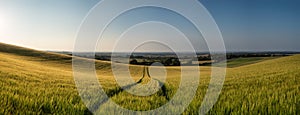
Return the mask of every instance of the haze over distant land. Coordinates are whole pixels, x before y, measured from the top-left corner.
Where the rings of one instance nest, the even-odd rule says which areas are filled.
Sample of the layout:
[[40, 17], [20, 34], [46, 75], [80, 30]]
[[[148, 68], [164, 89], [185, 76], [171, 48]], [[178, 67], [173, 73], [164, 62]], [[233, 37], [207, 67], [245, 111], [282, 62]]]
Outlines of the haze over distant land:
[[[226, 47], [228, 51], [300, 51], [300, 40], [299, 38], [300, 34], [299, 29], [300, 31], [300, 1], [298, 0], [199, 0], [208, 10], [212, 14], [222, 33]], [[66, 51], [72, 51], [75, 39], [76, 33], [81, 22], [89, 10], [100, 0], [64, 0], [60, 1], [48, 0], [2, 0], [0, 3], [0, 42], [18, 45], [41, 50]], [[200, 40], [194, 44], [197, 50], [201, 50], [205, 51], [205, 44], [201, 36], [194, 33], [191, 28], [184, 19], [176, 18], [181, 22], [180, 25], [191, 35], [193, 40]], [[163, 33], [159, 29], [155, 29], [155, 27], [159, 27], [163, 28], [163, 26], [159, 26], [151, 27], [151, 24], [146, 25], [148, 26], [136, 28], [136, 31], [141, 30], [150, 30], [144, 34], [149, 37], [147, 34], [153, 33], [157, 33], [157, 39], [171, 39], [175, 34], [171, 31]], [[102, 48], [109, 51], [109, 44], [112, 44], [116, 38], [109, 38], [118, 26], [111, 26], [112, 30], [107, 35], [107, 40], [103, 43]], [[142, 38], [143, 33], [140, 32], [135, 34], [132, 32], [126, 36], [129, 39], [127, 44]], [[149, 15], [160, 17], [169, 16], [165, 18], [174, 19], [175, 15], [161, 15], [161, 13], [153, 13]], [[132, 15], [133, 18], [139, 16], [145, 16], [145, 12]], [[130, 18], [119, 23], [125, 24], [131, 21]], [[161, 10], [155, 9], [159, 12], [165, 12]], [[179, 47], [186, 47], [179, 44]], [[198, 13], [196, 11], [191, 13]]]

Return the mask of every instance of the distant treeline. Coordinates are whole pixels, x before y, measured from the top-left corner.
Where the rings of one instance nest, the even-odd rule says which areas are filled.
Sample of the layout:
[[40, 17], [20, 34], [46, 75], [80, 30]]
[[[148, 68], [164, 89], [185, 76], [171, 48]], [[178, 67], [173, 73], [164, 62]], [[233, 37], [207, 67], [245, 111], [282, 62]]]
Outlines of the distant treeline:
[[296, 54], [298, 53], [294, 53], [290, 52], [291, 53], [285, 52], [254, 52], [252, 53], [227, 53], [227, 59], [237, 58], [246, 57], [268, 57], [283, 56], [287, 56], [295, 54]]
[[[180, 63], [179, 58], [172, 57], [166, 58], [168, 57], [165, 57], [161, 58], [157, 58], [153, 59], [149, 58], [145, 59], [137, 58], [130, 58], [130, 62], [129, 62], [130, 64], [139, 65], [150, 65], [156, 62], [158, 62], [164, 65], [165, 66], [179, 66], [181, 65], [181, 61]], [[142, 61], [137, 61], [140, 60]]]
[[[216, 54], [212, 56], [213, 55], [207, 54], [200, 54], [202, 55], [197, 55], [197, 58], [190, 57], [190, 60], [188, 61], [184, 61], [184, 63], [183, 64], [181, 60], [188, 60], [186, 59], [180, 59], [175, 56], [165, 57], [152, 57], [135, 56], [131, 56], [130, 59], [130, 64], [141, 65], [150, 65], [155, 62], [159, 62], [166, 66], [170, 66], [189, 65], [201, 65], [199, 66], [211, 65], [212, 63], [216, 63], [221, 62], [225, 60], [223, 54]], [[282, 53], [274, 52], [276, 53], [268, 52], [270, 53], [263, 52], [261, 53], [227, 53], [226, 55], [226, 59], [242, 58], [253, 57], [269, 57], [282, 56], [286, 56], [293, 55], [290, 53]], [[143, 58], [143, 61], [139, 61], [137, 60], [142, 60]], [[202, 63], [200, 62], [203, 61]], [[199, 63], [194, 63], [197, 62]], [[191, 59], [192, 58], [194, 59]]]
[[[117, 53], [117, 55], [114, 54], [114, 58], [121, 59], [119, 60], [125, 59], [129, 59], [129, 62], [125, 62], [119, 61], [116, 62], [123, 63], [127, 63], [137, 65], [150, 65], [156, 62], [158, 62], [166, 66], [170, 66], [191, 65], [209, 65], [213, 63], [217, 63], [225, 60], [223, 54], [218, 54], [212, 55], [208, 53], [197, 53], [197, 56], [195, 57], [189, 53], [183, 53], [180, 55], [184, 57], [178, 58], [175, 53], [134, 53], [130, 55], [128, 54], [130, 53]], [[299, 52], [230, 52], [226, 54], [226, 59], [242, 58], [251, 57], [268, 57], [283, 56], [287, 56], [295, 54], [299, 54]], [[76, 54], [76, 56], [78, 56], [88, 58], [94, 58], [98, 60], [111, 61], [112, 55], [112, 53], [92, 53], [86, 52], [88, 53], [81, 53], [80, 55]], [[66, 54], [66, 52], [63, 53]], [[73, 54], [68, 54], [71, 55]]]

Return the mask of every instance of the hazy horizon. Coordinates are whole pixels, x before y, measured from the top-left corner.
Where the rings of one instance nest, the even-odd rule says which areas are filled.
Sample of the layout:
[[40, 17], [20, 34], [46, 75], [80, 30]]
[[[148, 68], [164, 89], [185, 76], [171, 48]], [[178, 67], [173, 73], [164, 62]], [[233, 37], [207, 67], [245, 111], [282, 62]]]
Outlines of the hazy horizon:
[[[211, 0], [199, 0], [208, 10], [214, 18], [219, 27], [224, 39], [225, 46], [228, 51], [246, 52], [253, 51], [300, 51], [299, 43], [300, 29], [300, 7], [298, 7], [300, 1], [292, 0], [262, 0], [233, 0], [229, 1]], [[47, 0], [43, 1], [35, 0], [30, 0], [26, 1], [20, 0], [10, 0], [8, 1], [0, 1], [0, 42], [46, 51], [72, 51], [75, 41], [76, 33], [82, 21], [90, 9], [100, 1], [98, 0], [69, 0], [59, 1]], [[170, 39], [178, 36], [171, 31], [158, 32], [162, 31], [156, 28], [169, 28], [160, 24], [152, 27], [153, 24], [149, 24], [142, 27], [133, 28], [132, 32], [127, 35], [127, 39], [132, 39], [127, 43], [145, 38], [139, 38], [142, 36], [157, 37], [157, 39]], [[111, 45], [118, 39], [113, 37], [114, 32], [118, 31], [120, 24], [125, 26], [133, 19], [124, 17], [123, 21], [117, 22], [111, 26], [108, 32], [106, 40], [102, 43], [103, 51], [107, 51], [111, 50]], [[204, 41], [198, 39], [203, 39], [201, 35], [196, 34], [190, 29], [192, 28], [184, 19], [176, 18], [180, 26], [191, 35], [194, 40], [200, 40], [194, 45], [197, 51], [203, 52], [207, 51]], [[159, 17], [164, 17], [167, 19], [174, 19], [175, 15], [166, 15], [168, 12], [158, 9], [150, 9], [134, 14], [126, 13], [132, 17], [143, 16], [150, 13], [150, 16]], [[154, 33], [158, 33], [157, 36], [148, 36]], [[143, 34], [142, 31], [148, 31]], [[179, 44], [179, 47], [185, 48]], [[155, 11], [154, 13], [148, 11]]]

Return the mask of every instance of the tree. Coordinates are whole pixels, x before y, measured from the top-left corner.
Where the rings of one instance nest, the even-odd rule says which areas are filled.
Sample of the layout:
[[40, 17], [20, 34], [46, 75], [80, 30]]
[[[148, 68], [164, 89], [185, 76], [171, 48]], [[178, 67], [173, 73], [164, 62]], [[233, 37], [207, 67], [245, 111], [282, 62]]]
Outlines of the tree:
[[134, 59], [130, 61], [130, 64], [137, 64], [138, 63], [136, 59]]

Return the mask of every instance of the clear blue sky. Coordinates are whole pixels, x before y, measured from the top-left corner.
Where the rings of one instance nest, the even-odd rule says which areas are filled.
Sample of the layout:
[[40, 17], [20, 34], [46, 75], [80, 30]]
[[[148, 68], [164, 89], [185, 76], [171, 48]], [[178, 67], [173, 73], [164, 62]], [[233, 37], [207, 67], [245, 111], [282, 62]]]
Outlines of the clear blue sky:
[[[300, 38], [299, 40], [300, 32], [300, 1], [298, 0], [199, 0], [209, 11], [215, 19], [223, 35], [227, 50], [232, 51], [266, 51], [275, 50], [284, 51], [300, 51]], [[77, 30], [82, 20], [88, 12], [99, 0], [0, 0], [0, 42], [18, 45], [43, 50], [72, 50], [74, 43]], [[181, 26], [188, 31], [190, 26]], [[161, 12], [156, 14], [151, 14], [154, 16], [160, 16]], [[184, 21], [182, 21], [181, 25], [189, 25]], [[167, 15], [171, 18], [174, 18], [174, 15]], [[143, 15], [143, 13], [137, 14], [135, 16]], [[155, 29], [151, 29], [155, 34]], [[125, 23], [130, 21], [128, 19]], [[111, 28], [117, 28], [112, 26]], [[111, 30], [113, 33], [115, 30]]]

